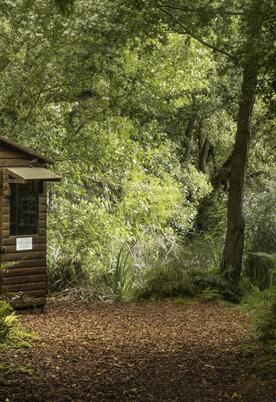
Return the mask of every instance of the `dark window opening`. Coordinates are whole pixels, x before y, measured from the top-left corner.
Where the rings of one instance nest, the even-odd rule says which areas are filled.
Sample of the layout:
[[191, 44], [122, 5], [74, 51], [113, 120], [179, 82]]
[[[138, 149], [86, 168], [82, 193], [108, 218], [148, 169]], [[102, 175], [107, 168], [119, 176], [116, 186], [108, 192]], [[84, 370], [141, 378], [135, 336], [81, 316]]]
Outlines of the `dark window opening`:
[[39, 184], [36, 182], [29, 182], [26, 184], [11, 184], [10, 212], [10, 236], [23, 235], [30, 235], [37, 234], [38, 224], [38, 202]]

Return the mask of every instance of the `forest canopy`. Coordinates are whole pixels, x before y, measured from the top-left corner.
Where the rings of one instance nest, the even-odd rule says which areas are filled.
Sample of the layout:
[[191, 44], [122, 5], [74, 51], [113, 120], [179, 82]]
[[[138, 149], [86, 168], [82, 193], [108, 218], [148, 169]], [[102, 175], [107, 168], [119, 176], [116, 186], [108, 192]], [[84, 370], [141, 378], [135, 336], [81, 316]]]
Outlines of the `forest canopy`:
[[[112, 401], [231, 401], [236, 400], [269, 401], [276, 400], [276, 102], [276, 0], [0, 0], [0, 211], [0, 379], [2, 400], [11, 401]], [[14, 310], [31, 308], [31, 314], [22, 315]]]

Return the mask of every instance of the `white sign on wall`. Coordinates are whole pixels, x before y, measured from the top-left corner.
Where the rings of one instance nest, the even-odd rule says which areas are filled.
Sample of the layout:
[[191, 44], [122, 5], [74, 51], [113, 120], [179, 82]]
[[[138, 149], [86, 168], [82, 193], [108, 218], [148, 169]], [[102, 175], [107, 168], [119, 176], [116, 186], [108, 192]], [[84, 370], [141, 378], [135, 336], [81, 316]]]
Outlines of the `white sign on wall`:
[[16, 238], [16, 251], [28, 250], [32, 250], [33, 249], [32, 238], [33, 237], [25, 237], [21, 238]]

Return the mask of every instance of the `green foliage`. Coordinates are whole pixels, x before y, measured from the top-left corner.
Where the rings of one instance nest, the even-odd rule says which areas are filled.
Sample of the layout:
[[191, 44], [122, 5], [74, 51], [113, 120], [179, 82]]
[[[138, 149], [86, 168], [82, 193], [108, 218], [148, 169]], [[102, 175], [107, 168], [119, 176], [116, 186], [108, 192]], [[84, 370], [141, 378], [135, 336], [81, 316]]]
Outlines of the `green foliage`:
[[79, 285], [87, 279], [84, 271], [82, 268], [80, 259], [77, 255], [72, 256], [68, 253], [64, 254], [61, 253], [60, 249], [51, 250], [50, 248], [48, 258], [48, 276], [49, 290], [53, 292], [58, 292], [74, 286]]
[[274, 299], [274, 301], [266, 310], [262, 312], [261, 316], [257, 317], [256, 324], [256, 329], [260, 340], [275, 354], [276, 354], [276, 323], [275, 325], [276, 319], [276, 302]]
[[269, 289], [261, 291], [250, 292], [248, 296], [244, 301], [244, 305], [246, 309], [253, 313], [253, 324], [257, 338], [263, 343], [264, 347], [276, 357], [276, 286], [274, 285]]
[[220, 300], [222, 296], [218, 290], [214, 288], [205, 288], [207, 289], [203, 289], [199, 296], [202, 300], [207, 301]]
[[251, 279], [254, 284], [258, 286], [261, 291], [268, 288], [272, 285], [275, 280], [276, 266], [276, 254], [270, 254], [264, 253], [258, 252], [260, 253], [249, 253], [246, 263], [246, 272], [247, 276]]
[[246, 243], [248, 255], [246, 261], [246, 274], [250, 280], [262, 290], [272, 285], [275, 276], [276, 268], [276, 206], [276, 192], [271, 190], [259, 193], [252, 193], [248, 200], [246, 205], [247, 225], [247, 239]]
[[[55, 168], [63, 177], [62, 184], [51, 186], [49, 206], [49, 280], [51, 290], [58, 291], [77, 285], [91, 289], [103, 286], [110, 297], [125, 298], [133, 281], [137, 282], [140, 272], [160, 271], [160, 276], [177, 275], [171, 282], [189, 283], [182, 275], [192, 276], [203, 292], [220, 292], [228, 284], [219, 284], [220, 278], [204, 280], [217, 272], [224, 240], [225, 216], [225, 191], [227, 180], [219, 182], [225, 161], [231, 156], [236, 126], [237, 102], [241, 81], [241, 67], [246, 55], [244, 50], [247, 13], [253, 2], [231, 4], [231, 9], [245, 12], [243, 17], [225, 13], [230, 6], [227, 1], [222, 7], [197, 0], [192, 7], [205, 12], [182, 13], [180, 7], [186, 2], [176, 1], [170, 11], [183, 25], [184, 32], [180, 33], [174, 19], [160, 9], [160, 2], [150, 1], [98, 0], [93, 1], [79, 0], [15, 1], [3, 0], [0, 12], [0, 120], [3, 133], [50, 156], [57, 161]], [[261, 9], [266, 20], [261, 50], [265, 64], [253, 124], [253, 144], [247, 183], [255, 191], [254, 202], [260, 197], [260, 205], [273, 204], [261, 194], [273, 176], [275, 161], [273, 139], [275, 120], [271, 109], [274, 56], [271, 0], [265, 0]], [[256, 231], [254, 225], [262, 215], [254, 207], [248, 251], [273, 253], [271, 245], [275, 238], [270, 218], [265, 211]], [[183, 249], [182, 263], [190, 270], [165, 271], [171, 251], [177, 245]], [[202, 169], [200, 159], [206, 143], [210, 145], [205, 160], [206, 169]], [[202, 201], [214, 194], [212, 204], [201, 214]], [[197, 213], [206, 230], [198, 236]], [[121, 251], [124, 247], [130, 252], [129, 258], [123, 263]], [[195, 119], [189, 143], [188, 126]], [[189, 157], [184, 157], [189, 144]], [[219, 50], [214, 57], [213, 49]]]
[[54, 0], [55, 3], [58, 9], [64, 14], [70, 14], [68, 13], [72, 12], [72, 7], [74, 4], [75, 0]]
[[18, 321], [13, 309], [6, 301], [0, 300], [0, 348], [10, 346], [19, 348], [22, 347], [31, 347], [31, 341], [37, 339], [35, 335], [24, 330], [21, 325]]
[[252, 192], [248, 197], [246, 205], [246, 213], [248, 229], [247, 234], [247, 246], [250, 251], [254, 253], [259, 252], [270, 254], [276, 253], [276, 193], [274, 188], [270, 189], [269, 188], [265, 191], [256, 193]]
[[[101, 135], [91, 139], [92, 149], [98, 149], [95, 156], [96, 159], [90, 167], [92, 173], [86, 179], [86, 170], [82, 174], [82, 181], [87, 191], [70, 181], [70, 185], [66, 182], [57, 189], [57, 195], [53, 201], [49, 218], [49, 234], [50, 252], [49, 277], [51, 282], [62, 284], [66, 279], [64, 270], [67, 264], [69, 277], [75, 271], [74, 264], [63, 262], [59, 255], [74, 259], [76, 255], [80, 257], [80, 265], [86, 276], [93, 272], [102, 270], [104, 274], [114, 272], [109, 263], [119, 255], [123, 244], [130, 249], [137, 248], [137, 244], [150, 244], [153, 248], [155, 240], [170, 237], [175, 226], [183, 234], [191, 227], [196, 211], [197, 203], [210, 189], [205, 176], [194, 169], [190, 169], [185, 172], [185, 184], [177, 177], [180, 167], [175, 157], [173, 144], [164, 138], [156, 139], [154, 143], [140, 149], [131, 137], [134, 129], [127, 121], [118, 120], [119, 129], [112, 133], [102, 130]], [[79, 173], [73, 164], [69, 169], [74, 169], [73, 176]], [[146, 259], [148, 250], [143, 246]], [[69, 190], [68, 197], [64, 198], [64, 193]], [[190, 194], [193, 198], [192, 202], [187, 199]], [[115, 151], [116, 157], [109, 158]], [[97, 155], [101, 155], [102, 160], [98, 160]], [[61, 275], [59, 280], [55, 275]], [[73, 283], [74, 279], [67, 278]], [[158, 163], [158, 170], [155, 163]]]
[[90, 277], [91, 285], [94, 294], [98, 299], [125, 300], [129, 298], [131, 289], [134, 279], [134, 274], [132, 268], [131, 261], [131, 257], [129, 251], [123, 246], [122, 246], [117, 256], [113, 257], [112, 258], [109, 265], [106, 269], [97, 270], [90, 273]]
[[239, 302], [241, 298], [241, 293], [240, 289], [233, 288], [230, 284], [218, 271], [206, 270], [199, 267], [193, 268], [186, 265], [186, 261], [172, 260], [165, 265], [161, 260], [159, 265], [153, 266], [141, 272], [135, 283], [133, 294], [134, 299], [156, 299], [190, 297], [198, 297], [204, 300], [214, 300], [223, 299], [235, 303]]
[[182, 297], [188, 296], [189, 297], [194, 296], [196, 292], [191, 276], [188, 270], [180, 264], [176, 265], [171, 263], [170, 264], [162, 265], [151, 268], [142, 273], [142, 277], [140, 278], [140, 282], [134, 293], [136, 299], [160, 299]]
[[6, 302], [4, 301], [0, 301], [0, 343], [3, 343], [6, 339], [10, 331], [10, 329], [13, 323], [13, 317], [14, 319], [13, 311], [12, 307]]

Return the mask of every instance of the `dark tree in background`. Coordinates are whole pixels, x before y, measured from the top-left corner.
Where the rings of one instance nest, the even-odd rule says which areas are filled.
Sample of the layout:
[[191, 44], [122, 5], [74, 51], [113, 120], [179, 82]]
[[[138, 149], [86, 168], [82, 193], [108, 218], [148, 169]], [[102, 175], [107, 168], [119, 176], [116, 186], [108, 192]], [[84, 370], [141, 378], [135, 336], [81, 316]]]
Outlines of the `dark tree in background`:
[[270, 44], [264, 46], [265, 38], [262, 29], [267, 19], [270, 18], [270, 7], [266, 7], [273, 3], [257, 0], [252, 0], [250, 5], [244, 12], [246, 35], [245, 44], [243, 54], [243, 70], [242, 83], [237, 124], [237, 130], [234, 147], [232, 155], [230, 179], [230, 184], [227, 215], [227, 226], [225, 247], [222, 265], [222, 272], [233, 281], [238, 283], [241, 273], [245, 231], [245, 225], [243, 213], [243, 199], [246, 171], [250, 144], [253, 109], [255, 100], [259, 73], [263, 62], [267, 55], [265, 51], [269, 51]]

